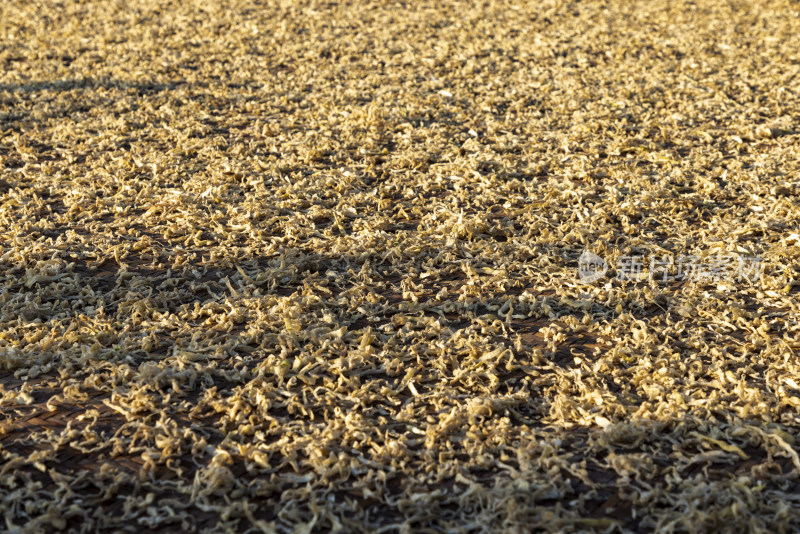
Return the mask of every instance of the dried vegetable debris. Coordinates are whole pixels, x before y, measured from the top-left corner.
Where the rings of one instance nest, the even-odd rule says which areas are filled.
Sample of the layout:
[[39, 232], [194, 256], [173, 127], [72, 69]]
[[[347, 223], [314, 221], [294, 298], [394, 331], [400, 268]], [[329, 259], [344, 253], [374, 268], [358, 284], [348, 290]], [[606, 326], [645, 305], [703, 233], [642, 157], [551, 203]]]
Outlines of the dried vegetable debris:
[[[332, 2], [4, 0], [0, 6], [0, 508], [5, 532], [531, 532], [792, 532], [800, 529], [800, 391], [798, 281], [800, 270], [800, 5], [796, 1]], [[719, 252], [760, 255], [765, 270], [759, 281], [624, 282], [614, 278], [613, 268], [623, 256], [711, 255]], [[605, 278], [586, 285], [577, 279], [577, 260], [586, 249], [613, 267]]]

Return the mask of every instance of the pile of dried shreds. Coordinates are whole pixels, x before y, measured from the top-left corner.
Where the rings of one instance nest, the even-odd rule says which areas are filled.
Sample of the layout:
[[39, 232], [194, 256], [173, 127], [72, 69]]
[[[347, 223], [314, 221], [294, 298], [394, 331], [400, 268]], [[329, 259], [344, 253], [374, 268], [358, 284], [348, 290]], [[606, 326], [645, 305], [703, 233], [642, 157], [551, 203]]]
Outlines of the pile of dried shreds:
[[[3, 0], [0, 9], [0, 509], [3, 531], [414, 532], [643, 531], [684, 532], [790, 532], [800, 530], [800, 335], [797, 280], [800, 276], [800, 3], [793, 1], [331, 2]], [[627, 257], [710, 257], [721, 252], [761, 257], [761, 279], [620, 280], [618, 265]], [[578, 281], [578, 257], [587, 249], [611, 266], [605, 277], [588, 285]]]

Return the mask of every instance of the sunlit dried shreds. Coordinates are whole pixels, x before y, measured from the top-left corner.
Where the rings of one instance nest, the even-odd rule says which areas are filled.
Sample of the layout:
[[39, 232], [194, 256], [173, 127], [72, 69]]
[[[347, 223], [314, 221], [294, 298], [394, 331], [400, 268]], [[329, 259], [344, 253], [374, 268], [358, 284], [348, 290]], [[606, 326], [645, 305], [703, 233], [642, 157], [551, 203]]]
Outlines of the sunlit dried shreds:
[[[679, 532], [790, 532], [800, 530], [800, 389], [798, 285], [800, 274], [800, 46], [800, 5], [796, 2], [429, 2], [67, 1], [39, 3], [9, 0], [0, 4], [0, 502], [5, 531], [404, 532], [650, 531]], [[764, 272], [759, 280], [621, 281], [618, 272], [625, 258], [707, 258], [721, 254], [761, 257]], [[578, 279], [578, 259], [585, 250], [608, 262], [608, 273], [588, 285]]]

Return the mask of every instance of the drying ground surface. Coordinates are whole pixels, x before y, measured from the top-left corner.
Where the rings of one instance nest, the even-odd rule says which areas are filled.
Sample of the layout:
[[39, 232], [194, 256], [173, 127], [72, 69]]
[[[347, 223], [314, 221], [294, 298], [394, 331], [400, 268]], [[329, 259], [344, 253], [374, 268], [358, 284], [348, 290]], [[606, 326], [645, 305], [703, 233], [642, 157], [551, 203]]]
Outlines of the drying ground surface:
[[[800, 275], [800, 3], [787, 1], [439, 2], [58, 1], [5, 0], [0, 7], [0, 508], [6, 532], [74, 531], [343, 532], [790, 532], [800, 530], [800, 336], [797, 280]], [[678, 272], [685, 257], [711, 270], [719, 258], [761, 257], [760, 277]], [[578, 259], [584, 249], [606, 260], [609, 270], [595, 282], [579, 282]], [[630, 258], [643, 259], [642, 277], [624, 280]], [[649, 258], [674, 260], [650, 277]]]

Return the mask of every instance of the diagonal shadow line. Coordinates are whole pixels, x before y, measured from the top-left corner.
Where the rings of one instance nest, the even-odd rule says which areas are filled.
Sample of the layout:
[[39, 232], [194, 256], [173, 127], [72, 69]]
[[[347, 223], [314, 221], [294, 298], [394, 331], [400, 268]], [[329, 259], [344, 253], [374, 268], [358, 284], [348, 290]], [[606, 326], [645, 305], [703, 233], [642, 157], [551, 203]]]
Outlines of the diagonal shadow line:
[[[133, 81], [128, 81], [106, 78], [95, 78], [83, 77], [81, 78], [70, 78], [58, 80], [43, 80], [20, 83], [0, 83], [0, 92], [7, 92], [30, 93], [48, 91], [70, 91], [78, 89], [86, 89], [90, 90], [103, 89], [135, 90], [141, 93], [156, 93], [175, 89], [189, 83], [182, 80], [176, 80], [166, 83], [162, 82], [144, 81], [139, 82]], [[206, 85], [192, 82], [193, 87]]]

